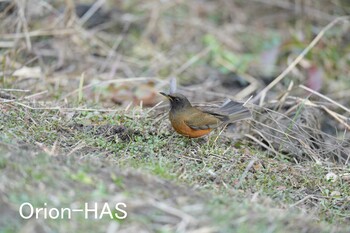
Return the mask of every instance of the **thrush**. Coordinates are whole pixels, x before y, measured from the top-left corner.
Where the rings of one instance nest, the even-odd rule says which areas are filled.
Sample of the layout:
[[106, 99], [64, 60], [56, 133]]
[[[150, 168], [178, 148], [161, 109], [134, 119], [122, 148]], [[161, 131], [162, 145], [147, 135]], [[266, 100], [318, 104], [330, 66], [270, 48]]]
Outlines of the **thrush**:
[[163, 96], [167, 97], [170, 102], [170, 107], [169, 118], [172, 125], [176, 132], [184, 136], [191, 138], [198, 138], [210, 133], [213, 130], [233, 122], [249, 118], [251, 117], [251, 112], [241, 103], [230, 100], [225, 102], [222, 106], [215, 109], [205, 110], [194, 107], [184, 95], [178, 93], [166, 94], [164, 92], [160, 92]]

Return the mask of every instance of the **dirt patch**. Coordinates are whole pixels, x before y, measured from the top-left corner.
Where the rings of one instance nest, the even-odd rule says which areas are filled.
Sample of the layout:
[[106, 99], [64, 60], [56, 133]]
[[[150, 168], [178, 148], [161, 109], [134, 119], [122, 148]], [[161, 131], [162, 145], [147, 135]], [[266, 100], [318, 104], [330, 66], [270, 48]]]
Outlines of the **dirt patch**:
[[132, 140], [133, 135], [139, 135], [140, 133], [124, 126], [122, 125], [113, 125], [109, 124], [101, 125], [87, 125], [75, 123], [76, 124], [71, 125], [70, 127], [74, 130], [75, 130], [93, 135], [105, 137], [108, 141], [115, 141], [115, 137], [117, 137], [124, 142], [128, 142], [128, 141]]

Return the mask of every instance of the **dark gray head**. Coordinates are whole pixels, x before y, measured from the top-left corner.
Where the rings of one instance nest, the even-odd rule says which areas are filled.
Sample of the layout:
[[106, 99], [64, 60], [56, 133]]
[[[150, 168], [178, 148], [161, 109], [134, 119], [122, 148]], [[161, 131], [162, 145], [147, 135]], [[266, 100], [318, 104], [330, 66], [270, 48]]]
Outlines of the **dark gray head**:
[[166, 94], [162, 92], [159, 93], [161, 94], [169, 99], [171, 108], [171, 110], [180, 110], [185, 109], [189, 107], [192, 107], [191, 103], [188, 100], [184, 95], [176, 93], [168, 94]]

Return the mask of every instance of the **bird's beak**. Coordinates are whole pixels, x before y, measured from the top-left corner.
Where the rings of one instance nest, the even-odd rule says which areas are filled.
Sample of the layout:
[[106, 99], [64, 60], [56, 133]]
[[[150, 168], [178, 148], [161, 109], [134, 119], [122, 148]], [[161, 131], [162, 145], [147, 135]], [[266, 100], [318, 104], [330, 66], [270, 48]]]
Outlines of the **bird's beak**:
[[163, 92], [159, 92], [160, 94], [164, 96], [168, 99], [171, 100], [171, 96]]

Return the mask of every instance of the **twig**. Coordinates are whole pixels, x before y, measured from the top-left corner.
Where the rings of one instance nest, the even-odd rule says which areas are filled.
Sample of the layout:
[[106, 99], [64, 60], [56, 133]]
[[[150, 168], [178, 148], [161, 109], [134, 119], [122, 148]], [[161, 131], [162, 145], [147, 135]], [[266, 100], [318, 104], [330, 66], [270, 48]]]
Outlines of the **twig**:
[[307, 200], [311, 198], [314, 198], [314, 195], [309, 195], [307, 196], [302, 199], [298, 201], [293, 204], [292, 204], [288, 207], [294, 207]]
[[27, 33], [23, 33], [5, 34], [1, 34], [0, 37], [3, 39], [17, 39], [24, 38], [27, 36], [32, 37], [49, 36], [62, 35], [70, 35], [75, 33], [77, 32], [73, 29], [69, 28], [60, 29], [54, 28], [49, 28], [47, 29], [42, 29], [34, 31], [31, 31]]
[[245, 79], [249, 81], [250, 84], [242, 90], [235, 95], [235, 98], [238, 99], [243, 99], [248, 96], [252, 94], [253, 92], [257, 90], [260, 84], [255, 77], [246, 74], [242, 74], [239, 76], [241, 76]]
[[213, 144], [215, 144], [216, 143], [218, 139], [221, 135], [225, 129], [226, 129], [228, 124], [227, 124], [223, 126], [219, 133], [214, 140]]
[[324, 99], [341, 108], [349, 113], [350, 113], [350, 109], [345, 107], [345, 106], [342, 105], [328, 97], [322, 94], [307, 87], [303, 85], [299, 85], [299, 87], [312, 93], [313, 94], [314, 94]]
[[105, 2], [105, 0], [100, 0], [96, 1], [82, 17], [78, 20], [81, 25], [82, 25], [88, 21], [101, 7]]
[[154, 109], [155, 109], [163, 103], [163, 101], [158, 102], [156, 105], [155, 105], [149, 109], [148, 108], [147, 112], [144, 114], [147, 115], [152, 111], [154, 111]]
[[282, 96], [280, 99], [279, 103], [278, 103], [279, 105], [278, 110], [282, 110], [280, 109], [282, 108], [284, 104], [286, 99], [290, 93], [294, 85], [294, 84], [293, 80], [292, 80], [289, 85], [287, 90]]
[[336, 120], [340, 123], [344, 125], [349, 131], [350, 129], [350, 125], [349, 125], [338, 116], [339, 114], [331, 110], [324, 106], [322, 106], [322, 110], [323, 109]]
[[284, 78], [305, 56], [321, 39], [325, 33], [327, 31], [340, 21], [346, 20], [350, 20], [350, 16], [342, 16], [344, 17], [339, 17], [335, 19], [323, 28], [318, 34], [311, 42], [301, 53], [301, 54], [297, 56], [291, 64], [277, 77], [267, 86], [261, 91], [258, 94], [253, 100], [253, 102], [256, 102], [259, 98], [260, 100], [260, 104], [262, 104], [266, 95], [267, 92]]
[[48, 90], [43, 90], [45, 91], [42, 91], [38, 93], [37, 93], [24, 97], [24, 99], [30, 99], [44, 94], [48, 92]]
[[278, 154], [272, 146], [270, 144], [270, 147], [267, 146], [255, 137], [254, 136], [249, 134], [245, 134], [245, 136], [251, 139], [257, 143], [264, 148], [276, 154], [277, 156]]
[[240, 187], [242, 184], [244, 180], [247, 175], [247, 174], [251, 168], [257, 160], [257, 158], [255, 158], [251, 159], [251, 160], [245, 169], [242, 175], [241, 176], [241, 177], [238, 184], [234, 187], [237, 189], [240, 188]]
[[30, 92], [30, 90], [16, 89], [0, 89], [0, 91], [15, 92]]
[[104, 112], [116, 112], [121, 110], [113, 109], [102, 109], [84, 108], [67, 108], [58, 106], [52, 107], [32, 107], [30, 106], [19, 102], [11, 101], [11, 103], [13, 103], [29, 109], [34, 110], [51, 110], [68, 111], [87, 111]]

